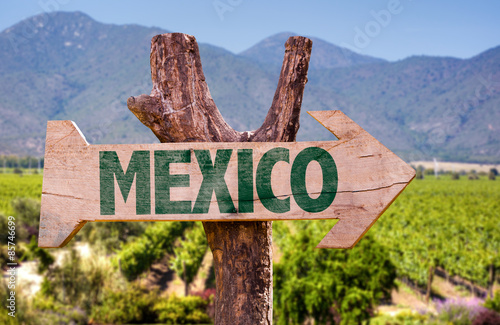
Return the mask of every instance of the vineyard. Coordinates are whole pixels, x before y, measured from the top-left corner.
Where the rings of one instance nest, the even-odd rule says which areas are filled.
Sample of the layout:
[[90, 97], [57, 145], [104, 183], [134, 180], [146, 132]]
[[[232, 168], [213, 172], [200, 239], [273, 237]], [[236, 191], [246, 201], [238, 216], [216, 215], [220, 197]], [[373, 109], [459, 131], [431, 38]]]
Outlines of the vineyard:
[[12, 215], [14, 211], [11, 204], [13, 199], [20, 198], [31, 198], [36, 199], [39, 201], [41, 197], [42, 187], [42, 182], [43, 178], [42, 175], [36, 174], [29, 175], [9, 174], [0, 174], [0, 215], [6, 215], [4, 216]]
[[[457, 277], [472, 286], [481, 288], [480, 296], [484, 296], [499, 281], [495, 271], [500, 268], [499, 248], [500, 242], [500, 182], [489, 180], [483, 176], [475, 180], [442, 174], [438, 180], [431, 176], [414, 180], [352, 250], [330, 250], [313, 248], [334, 224], [335, 220], [273, 222], [275, 250], [274, 279], [274, 311], [276, 324], [299, 324], [311, 318], [319, 323], [332, 322], [358, 323], [373, 316], [378, 303], [391, 301], [391, 291], [396, 288], [396, 277], [416, 290], [429, 295], [434, 273], [440, 272], [448, 277]], [[168, 323], [175, 314], [175, 321], [189, 319], [193, 322], [210, 319], [204, 311], [212, 301], [206, 293], [196, 297], [189, 296], [189, 285], [197, 275], [208, 247], [200, 223], [187, 222], [137, 223], [89, 223], [78, 234], [67, 249], [71, 251], [67, 264], [58, 267], [51, 256], [55, 251], [38, 249], [31, 236], [38, 226], [42, 176], [22, 174], [0, 174], [0, 215], [2, 220], [13, 214], [17, 221], [24, 224], [19, 251], [23, 252], [20, 258], [38, 260], [47, 286], [35, 298], [31, 308], [38, 311], [42, 320], [60, 313], [71, 313], [71, 308], [85, 307], [86, 314], [107, 323], [154, 322], [158, 320]], [[185, 297], [169, 296], [168, 300], [159, 299], [159, 293], [145, 291], [137, 285], [160, 259], [185, 284]], [[72, 248], [76, 242], [89, 243], [103, 264], [83, 263]], [[138, 299], [151, 314], [129, 314], [112, 307], [116, 304], [128, 304]], [[80, 276], [73, 289], [74, 296], [70, 297], [64, 272], [70, 272], [65, 276]], [[182, 308], [195, 308], [182, 317], [170, 311]], [[87, 284], [87, 278], [93, 279], [97, 274], [101, 274], [94, 282]], [[215, 279], [207, 279], [208, 289]], [[103, 274], [114, 274], [107, 279]], [[202, 316], [191, 318], [193, 314]]]
[[387, 247], [397, 268], [399, 277], [406, 277], [421, 286], [426, 286], [430, 275], [428, 271], [440, 267], [452, 276], [457, 275], [483, 287], [493, 286], [493, 270], [500, 268], [500, 182], [486, 179], [468, 180], [465, 176], [458, 180], [451, 180], [449, 176], [441, 176], [441, 179], [436, 179], [414, 180], [372, 228], [369, 233], [373, 234], [376, 240]]

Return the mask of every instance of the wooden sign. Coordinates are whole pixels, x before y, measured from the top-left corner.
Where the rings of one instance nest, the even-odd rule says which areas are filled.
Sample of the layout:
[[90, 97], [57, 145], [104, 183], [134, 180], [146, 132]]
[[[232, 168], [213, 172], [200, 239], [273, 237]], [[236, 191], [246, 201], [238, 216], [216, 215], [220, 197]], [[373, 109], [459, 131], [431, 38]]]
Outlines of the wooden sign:
[[203, 142], [115, 145], [89, 145], [73, 121], [48, 121], [39, 240], [39, 247], [63, 247], [87, 222], [102, 221], [236, 221], [318, 219], [340, 219], [319, 244], [319, 248], [352, 248], [415, 176], [414, 170], [340, 111], [315, 111], [308, 113], [338, 137], [340, 141], [304, 142], [234, 142]]

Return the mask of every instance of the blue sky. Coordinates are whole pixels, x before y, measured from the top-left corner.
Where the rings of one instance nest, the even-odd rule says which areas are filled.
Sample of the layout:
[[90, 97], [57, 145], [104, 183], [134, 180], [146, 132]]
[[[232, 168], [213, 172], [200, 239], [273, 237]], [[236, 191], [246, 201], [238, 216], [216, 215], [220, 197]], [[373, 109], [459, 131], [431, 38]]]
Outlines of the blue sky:
[[264, 38], [279, 32], [290, 31], [298, 35], [318, 37], [334, 44], [346, 47], [359, 53], [392, 60], [398, 60], [413, 55], [431, 55], [467, 58], [500, 44], [500, 1], [468, 1], [392, 0], [352, 1], [312, 0], [308, 1], [246, 0], [145, 0], [141, 1], [83, 0], [11, 0], [0, 5], [0, 31], [27, 17], [44, 12], [57, 10], [68, 11], [82, 11], [100, 22], [119, 24], [136, 24], [159, 27], [172, 31], [194, 35], [199, 42], [213, 44], [237, 53], [246, 49]]

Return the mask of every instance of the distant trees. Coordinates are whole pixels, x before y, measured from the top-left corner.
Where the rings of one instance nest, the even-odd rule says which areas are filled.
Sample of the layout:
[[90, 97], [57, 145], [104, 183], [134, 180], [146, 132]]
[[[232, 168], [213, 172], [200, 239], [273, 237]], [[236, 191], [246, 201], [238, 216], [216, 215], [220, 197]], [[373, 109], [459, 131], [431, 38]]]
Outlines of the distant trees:
[[498, 175], [498, 170], [495, 168], [491, 168], [488, 175], [489, 180], [495, 180]]
[[44, 164], [44, 158], [40, 157], [26, 156], [22, 157], [14, 155], [0, 155], [0, 168], [29, 168], [39, 168], [37, 167], [43, 168]]
[[424, 167], [420, 165], [416, 169], [416, 179], [424, 179]]

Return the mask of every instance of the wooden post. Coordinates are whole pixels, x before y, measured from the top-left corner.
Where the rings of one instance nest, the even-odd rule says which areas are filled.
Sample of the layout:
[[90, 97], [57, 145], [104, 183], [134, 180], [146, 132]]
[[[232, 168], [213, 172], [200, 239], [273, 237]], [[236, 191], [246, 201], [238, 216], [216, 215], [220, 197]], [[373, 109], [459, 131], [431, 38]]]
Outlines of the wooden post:
[[[307, 78], [307, 73], [312, 45], [312, 41], [303, 37], [290, 37], [285, 44], [285, 54], [278, 84], [271, 107], [261, 127], [255, 131], [237, 132], [224, 121], [211, 96], [203, 72], [197, 42], [193, 36], [179, 33], [156, 35], [152, 40], [150, 57], [153, 88], [151, 94], [128, 98], [128, 108], [163, 142], [291, 142], [295, 140], [299, 125], [299, 119], [303, 93]], [[248, 221], [246, 222], [203, 222], [209, 245], [213, 254], [216, 283], [215, 312], [215, 324], [272, 324], [272, 221]]]

